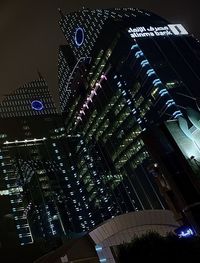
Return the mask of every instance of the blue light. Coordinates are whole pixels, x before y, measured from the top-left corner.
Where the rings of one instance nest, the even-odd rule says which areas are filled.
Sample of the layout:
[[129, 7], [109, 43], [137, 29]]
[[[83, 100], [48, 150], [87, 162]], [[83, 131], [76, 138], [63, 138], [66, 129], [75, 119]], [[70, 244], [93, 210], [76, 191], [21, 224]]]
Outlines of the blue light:
[[175, 232], [178, 236], [180, 238], [188, 238], [194, 236], [195, 234], [194, 230], [191, 229], [193, 228], [186, 226], [182, 226], [178, 228], [175, 230]]
[[173, 114], [173, 116], [181, 113], [179, 109], [177, 112], [176, 110]]
[[138, 47], [138, 44], [135, 44], [130, 48], [133, 49], [135, 48]]
[[149, 77], [154, 74], [155, 74], [155, 71], [153, 69], [149, 69], [146, 73]]
[[74, 40], [77, 46], [80, 47], [83, 43], [85, 38], [84, 33], [84, 32], [83, 28], [79, 27], [75, 30], [75, 35]]
[[168, 93], [166, 89], [163, 89], [159, 91], [159, 94], [163, 94], [161, 93], [166, 92]]
[[102, 246], [98, 245], [96, 245], [95, 250], [98, 251], [102, 251]]
[[175, 111], [172, 115], [175, 119], [176, 119], [181, 116], [183, 116], [183, 115], [180, 110]]
[[163, 83], [159, 80], [161, 79], [156, 79], [153, 81], [153, 85], [156, 86], [160, 84], [161, 84]]
[[149, 63], [146, 59], [144, 60], [140, 63], [142, 66], [143, 68], [144, 66], [149, 64]]
[[44, 109], [44, 106], [42, 102], [38, 100], [35, 100], [31, 102], [31, 106], [33, 110], [35, 110], [40, 111]]
[[142, 51], [138, 51], [135, 53], [135, 57], [138, 58], [141, 56], [145, 55], [144, 54]]
[[165, 103], [167, 106], [167, 108], [173, 105], [175, 105], [175, 103], [173, 99], [169, 99], [171, 100], [167, 100], [167, 102]]
[[161, 97], [165, 95], [169, 94], [167, 90], [165, 89], [161, 89], [159, 92], [159, 93]]
[[160, 95], [161, 97], [168, 94], [168, 92], [166, 90], [164, 93], [163, 91]]
[[174, 102], [173, 99], [169, 99], [171, 100], [167, 100], [166, 104], [173, 103]]
[[173, 118], [177, 118], [176, 119], [181, 116], [184, 116], [182, 115], [184, 114], [180, 113], [178, 114]]

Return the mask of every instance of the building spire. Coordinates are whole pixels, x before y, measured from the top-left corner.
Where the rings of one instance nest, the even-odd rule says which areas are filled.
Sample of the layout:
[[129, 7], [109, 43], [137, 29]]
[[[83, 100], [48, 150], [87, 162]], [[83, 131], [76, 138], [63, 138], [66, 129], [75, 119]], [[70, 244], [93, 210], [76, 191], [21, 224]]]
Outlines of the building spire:
[[62, 12], [61, 8], [58, 8], [58, 11], [60, 15], [61, 19], [65, 17], [63, 12]]
[[40, 79], [43, 79], [43, 77], [40, 71], [37, 69], [37, 73]]

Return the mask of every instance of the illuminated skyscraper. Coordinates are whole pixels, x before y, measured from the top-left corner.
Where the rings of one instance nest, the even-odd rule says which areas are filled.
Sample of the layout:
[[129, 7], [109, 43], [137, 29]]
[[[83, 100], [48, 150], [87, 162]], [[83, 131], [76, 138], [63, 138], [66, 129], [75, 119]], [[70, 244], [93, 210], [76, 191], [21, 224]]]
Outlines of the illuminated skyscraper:
[[1, 116], [0, 139], [0, 168], [2, 176], [1, 179], [1, 189], [0, 194], [9, 196], [11, 204], [10, 216], [15, 220], [20, 245], [32, 243], [34, 241], [42, 238], [47, 239], [51, 237], [64, 235], [68, 219], [63, 223], [65, 217], [60, 210], [67, 214], [67, 210], [63, 208], [64, 204], [62, 193], [63, 189], [68, 186], [62, 182], [65, 181], [65, 170], [59, 150], [55, 147], [57, 139], [63, 136], [62, 120], [56, 109], [45, 80], [41, 78], [40, 79], [29, 83], [25, 85], [6, 97], [0, 105]]
[[[195, 150], [189, 157], [191, 162], [199, 163], [198, 118], [198, 87], [200, 79], [200, 51], [199, 42], [187, 32], [181, 24], [170, 24], [165, 20], [149, 12], [131, 8], [96, 10], [85, 9], [65, 16], [61, 13], [60, 26], [69, 44], [60, 47], [58, 58], [58, 72], [60, 103], [62, 114], [58, 114], [45, 81], [41, 78], [28, 84], [9, 95], [0, 105], [1, 122], [0, 133], [0, 166], [2, 177], [1, 194], [10, 196], [13, 217], [16, 223], [20, 244], [26, 244], [41, 238], [47, 239], [58, 236], [71, 236], [78, 232], [85, 233], [104, 221], [117, 215], [133, 211], [170, 208], [175, 211], [177, 218], [182, 220], [182, 211], [186, 206], [193, 207], [200, 201], [199, 194], [200, 189], [198, 175], [195, 180], [190, 180], [190, 170], [183, 174], [189, 184], [183, 189], [174, 176], [174, 169], [169, 169], [168, 174], [164, 169], [167, 165], [156, 159], [145, 135], [152, 126], [174, 121], [186, 135], [193, 124], [191, 131]], [[177, 206], [177, 198], [178, 188], [186, 201]], [[185, 197], [187, 186], [193, 195], [191, 199]], [[158, 148], [158, 142], [162, 137], [158, 136], [154, 141]], [[157, 167], [163, 171], [160, 175], [156, 174]], [[160, 190], [165, 182], [165, 192]], [[196, 165], [195, 172], [200, 173]]]
[[[65, 66], [62, 61], [67, 61], [67, 56], [60, 52], [59, 59], [59, 71], [63, 70], [70, 78], [65, 85], [59, 85], [61, 106], [65, 119], [66, 133], [72, 135], [80, 134], [79, 140], [73, 143], [72, 154], [77, 161], [74, 169], [80, 184], [80, 192], [85, 188], [87, 193], [86, 198], [88, 203], [92, 202], [101, 216], [96, 217], [94, 224], [121, 213], [146, 209], [158, 209], [166, 207], [153, 178], [152, 166], [156, 165], [145, 145], [142, 135], [144, 131], [153, 125], [169, 120], [179, 121], [183, 119], [187, 122], [188, 118], [187, 109], [188, 107], [198, 110], [197, 99], [199, 95], [198, 87], [200, 80], [200, 44], [181, 24], [172, 24], [156, 15], [146, 11], [130, 8], [115, 9], [93, 10], [86, 9], [65, 15], [61, 14], [60, 25], [69, 45], [76, 61], [72, 70]], [[60, 74], [58, 83], [63, 83], [65, 78]], [[199, 202], [199, 187], [196, 191], [196, 202]], [[183, 211], [178, 210], [180, 218]], [[173, 187], [168, 192], [173, 193]]]

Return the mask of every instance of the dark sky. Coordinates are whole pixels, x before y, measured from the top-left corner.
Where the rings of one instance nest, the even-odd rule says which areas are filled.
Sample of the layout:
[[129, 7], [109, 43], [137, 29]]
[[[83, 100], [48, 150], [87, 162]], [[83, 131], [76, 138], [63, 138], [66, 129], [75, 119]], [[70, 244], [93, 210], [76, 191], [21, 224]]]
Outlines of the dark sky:
[[0, 100], [6, 94], [27, 82], [37, 78], [37, 68], [47, 80], [51, 91], [55, 94], [57, 87], [57, 57], [58, 45], [66, 43], [58, 26], [58, 15], [57, 8], [61, 7], [64, 13], [77, 10], [83, 7], [95, 8], [118, 7], [137, 7], [153, 11], [173, 23], [182, 23], [188, 31], [200, 39], [199, 4], [200, 0], [134, 0], [82, 0], [0, 0], [0, 34], [1, 38], [0, 47]]

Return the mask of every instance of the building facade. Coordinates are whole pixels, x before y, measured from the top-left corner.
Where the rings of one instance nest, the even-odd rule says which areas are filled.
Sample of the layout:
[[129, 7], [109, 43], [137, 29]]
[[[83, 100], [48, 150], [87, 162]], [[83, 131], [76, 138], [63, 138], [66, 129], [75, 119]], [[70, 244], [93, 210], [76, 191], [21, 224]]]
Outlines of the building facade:
[[70, 212], [66, 208], [69, 197], [66, 196], [69, 191], [66, 190], [68, 186], [65, 158], [67, 159], [66, 154], [60, 152], [65, 152], [66, 143], [63, 140], [64, 135], [61, 115], [58, 114], [45, 80], [41, 78], [40, 79], [27, 84], [6, 97], [0, 105], [1, 116], [0, 139], [0, 160], [1, 182], [1, 195], [10, 200], [11, 206], [10, 216], [15, 222], [17, 234], [21, 245], [29, 244], [42, 239], [47, 240], [59, 236], [64, 236], [68, 232], [73, 231], [70, 221], [71, 216]]
[[31, 82], [27, 83], [10, 94], [5, 95], [0, 105], [0, 118], [18, 117], [22, 117], [35, 116], [47, 114], [56, 114], [57, 110], [53, 100], [45, 79], [39, 74], [39, 78]]
[[114, 263], [119, 261], [118, 256], [117, 250], [117, 246], [130, 243], [135, 239], [139, 238], [148, 233], [158, 233], [162, 236], [167, 236], [173, 233], [179, 226], [175, 220], [172, 212], [167, 210], [145, 210], [147, 211], [130, 212], [116, 217], [106, 221], [102, 224], [94, 229], [89, 233], [90, 237], [93, 239], [98, 256], [100, 262]]
[[[76, 61], [71, 72], [65, 67], [66, 74], [70, 75], [70, 81], [59, 87], [61, 96], [66, 98], [65, 102], [61, 100], [63, 113], [65, 120], [66, 133], [72, 135], [80, 134], [79, 140], [73, 143], [73, 153], [74, 159], [78, 160], [74, 168], [81, 183], [80, 192], [86, 188], [86, 202], [93, 203], [95, 210], [101, 213], [94, 221], [95, 224], [121, 213], [140, 210], [166, 208], [166, 204], [161, 195], [154, 178], [151, 168], [155, 163], [145, 145], [142, 135], [144, 131], [153, 125], [169, 120], [188, 119], [187, 111], [188, 107], [198, 110], [198, 87], [200, 79], [199, 65], [200, 47], [198, 40], [191, 36], [181, 24], [171, 24], [167, 21], [151, 13], [141, 10], [129, 8], [122, 9], [96, 10], [84, 9], [78, 12], [72, 13], [65, 16], [61, 13], [60, 25]], [[64, 54], [59, 55], [59, 72], [63, 66]], [[64, 83], [64, 78], [60, 75], [60, 83]], [[199, 188], [196, 193], [199, 199]]]

